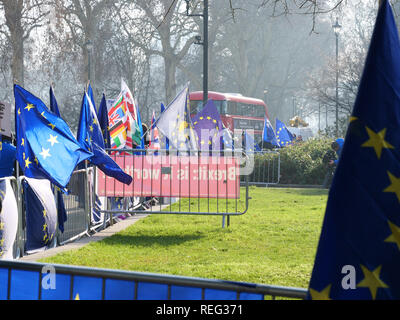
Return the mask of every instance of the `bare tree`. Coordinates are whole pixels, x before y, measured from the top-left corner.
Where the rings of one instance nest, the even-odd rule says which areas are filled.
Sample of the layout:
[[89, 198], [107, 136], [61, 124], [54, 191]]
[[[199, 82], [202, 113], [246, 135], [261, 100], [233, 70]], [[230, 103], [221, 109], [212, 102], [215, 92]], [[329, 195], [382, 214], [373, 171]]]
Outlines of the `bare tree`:
[[42, 25], [45, 17], [49, 12], [45, 11], [46, 0], [0, 0], [0, 8], [4, 12], [6, 28], [1, 28], [0, 30], [6, 37], [12, 49], [12, 57], [11, 66], [13, 81], [21, 85], [24, 85], [24, 57], [26, 48], [24, 46], [32, 31]]
[[[156, 56], [161, 57], [164, 65], [164, 79], [165, 99], [169, 102], [175, 97], [177, 88], [176, 75], [177, 69], [187, 54], [191, 46], [195, 40], [196, 25], [190, 18], [186, 17], [184, 9], [179, 6], [180, 1], [160, 0], [138, 0], [134, 2], [130, 1], [125, 1], [124, 8], [120, 11], [120, 17], [124, 22], [127, 33], [137, 32], [137, 35], [141, 34], [141, 36], [131, 37], [132, 42], [143, 50], [147, 56]], [[143, 30], [139, 34], [137, 30]]]
[[[84, 62], [88, 61], [90, 54], [91, 64], [86, 63], [84, 69], [85, 71], [82, 76], [87, 79], [89, 78], [89, 74], [91, 74], [91, 84], [94, 90], [96, 90], [96, 75], [97, 67], [105, 65], [99, 60], [99, 54], [102, 43], [104, 33], [102, 33], [105, 20], [104, 18], [110, 13], [113, 5], [117, 0], [55, 0], [54, 4], [60, 13], [60, 17], [65, 21], [68, 26], [72, 41], [76, 45], [82, 50], [83, 54]], [[90, 52], [89, 43], [93, 45], [93, 50]]]

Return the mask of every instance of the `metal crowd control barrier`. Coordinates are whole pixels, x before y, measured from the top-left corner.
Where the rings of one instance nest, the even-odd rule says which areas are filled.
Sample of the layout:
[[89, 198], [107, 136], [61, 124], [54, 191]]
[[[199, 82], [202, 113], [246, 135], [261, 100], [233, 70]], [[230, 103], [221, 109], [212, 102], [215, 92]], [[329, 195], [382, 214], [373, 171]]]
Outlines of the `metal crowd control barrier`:
[[[87, 194], [86, 186], [88, 182], [87, 175], [89, 169], [74, 170], [68, 185], [69, 195], [63, 194], [63, 199], [67, 215], [67, 220], [64, 224], [64, 233], [57, 229], [57, 238], [60, 245], [70, 242], [84, 235], [88, 234], [90, 222], [89, 218], [89, 204]], [[91, 167], [90, 170], [94, 170]]]
[[[250, 185], [265, 186], [279, 184], [280, 178], [280, 154], [278, 151], [274, 151], [263, 151], [254, 153], [254, 168], [252, 172], [248, 175], [249, 183]], [[244, 182], [244, 176], [241, 181]]]
[[[63, 194], [63, 198], [67, 216], [67, 220], [64, 225], [64, 232], [60, 231], [57, 226], [55, 239], [48, 247], [54, 247], [58, 245], [62, 245], [88, 234], [90, 225], [89, 208], [89, 204], [86, 187], [87, 181], [87, 171], [84, 169], [82, 170], [73, 171], [68, 188], [71, 194], [67, 195]], [[25, 255], [25, 244], [27, 240], [26, 229], [26, 217], [23, 197], [21, 183], [25, 176], [19, 176], [18, 179], [12, 177], [13, 187], [17, 201], [18, 207], [18, 227], [16, 239], [14, 246], [14, 256], [17, 258]]]
[[265, 296], [305, 299], [307, 295], [307, 290], [300, 288], [272, 286], [249, 283], [166, 275], [94, 268], [14, 261], [4, 261], [0, 262], [0, 300], [82, 300], [86, 299], [93, 300], [265, 300]]
[[[100, 211], [106, 214], [143, 213], [143, 208], [135, 204], [149, 201], [148, 213], [157, 214], [173, 214], [220, 215], [224, 218], [230, 216], [244, 214], [248, 209], [249, 202], [248, 179], [244, 178], [241, 189], [240, 178], [245, 170], [246, 164], [246, 156], [240, 151], [201, 151], [181, 152], [174, 150], [148, 150], [128, 149], [118, 150], [118, 154], [110, 148], [108, 151], [113, 159], [129, 174], [133, 177], [132, 185], [127, 186], [110, 177], [106, 177], [101, 171], [97, 170], [96, 185], [96, 194], [108, 199], [106, 208]], [[119, 200], [119, 208], [117, 204]]]

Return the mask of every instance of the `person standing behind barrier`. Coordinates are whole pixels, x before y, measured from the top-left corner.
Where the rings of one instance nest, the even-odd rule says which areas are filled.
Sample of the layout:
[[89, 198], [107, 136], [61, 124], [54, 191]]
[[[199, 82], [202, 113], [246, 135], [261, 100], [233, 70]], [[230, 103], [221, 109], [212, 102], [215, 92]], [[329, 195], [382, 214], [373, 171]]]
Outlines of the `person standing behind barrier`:
[[324, 155], [323, 162], [328, 165], [327, 166], [327, 172], [324, 179], [323, 186], [325, 188], [327, 188], [331, 184], [334, 173], [335, 170], [339, 162], [341, 152], [343, 147], [344, 141], [344, 139], [340, 138], [337, 139], [331, 143], [331, 149], [333, 150], [328, 150], [328, 152]]
[[2, 145], [0, 153], [0, 178], [5, 177], [13, 176], [15, 175], [16, 153], [16, 148], [12, 143], [12, 138], [7, 136], [3, 136], [2, 139]]
[[337, 155], [337, 159], [332, 161], [333, 163], [330, 164], [337, 166], [340, 158], [340, 154], [341, 154], [344, 142], [344, 140], [343, 138], [339, 138], [332, 142], [331, 147], [336, 153]]

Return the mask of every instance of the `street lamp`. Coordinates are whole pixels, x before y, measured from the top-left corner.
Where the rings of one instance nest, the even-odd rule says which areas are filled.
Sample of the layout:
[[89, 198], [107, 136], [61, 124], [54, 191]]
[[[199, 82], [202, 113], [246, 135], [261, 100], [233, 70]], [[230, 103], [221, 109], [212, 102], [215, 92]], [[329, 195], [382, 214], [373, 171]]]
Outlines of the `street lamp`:
[[186, 4], [186, 16], [198, 16], [203, 17], [203, 42], [200, 36], [196, 36], [195, 38], [196, 40], [194, 44], [203, 45], [203, 104], [206, 104], [208, 97], [208, 0], [204, 0], [203, 10], [203, 14], [189, 14], [189, 6], [190, 0], [185, 0]]
[[338, 79], [339, 75], [338, 70], [338, 42], [339, 34], [341, 27], [341, 26], [338, 22], [338, 18], [336, 18], [336, 22], [332, 27], [336, 37], [336, 116], [335, 114], [336, 120], [336, 137], [340, 136], [339, 135], [338, 122]]
[[88, 59], [88, 80], [90, 83], [91, 79], [91, 55], [93, 47], [93, 45], [91, 41], [89, 40], [85, 43], [86, 51], [87, 49]]

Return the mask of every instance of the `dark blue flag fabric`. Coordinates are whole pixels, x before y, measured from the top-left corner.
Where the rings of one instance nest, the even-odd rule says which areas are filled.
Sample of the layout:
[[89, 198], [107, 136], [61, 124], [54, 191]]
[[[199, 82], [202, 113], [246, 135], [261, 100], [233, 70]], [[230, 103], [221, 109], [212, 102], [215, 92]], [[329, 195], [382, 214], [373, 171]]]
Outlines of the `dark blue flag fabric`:
[[111, 148], [110, 139], [110, 135], [108, 127], [109, 127], [108, 115], [107, 106], [107, 101], [105, 97], [105, 94], [103, 94], [101, 102], [99, 108], [97, 117], [98, 117], [99, 122], [103, 136], [105, 148]]
[[15, 107], [16, 145], [16, 149], [17, 159], [26, 177], [48, 179], [54, 184], [61, 188], [65, 188], [69, 181], [72, 173], [78, 164], [93, 155], [82, 147], [72, 133], [65, 121], [48, 110], [45, 104], [38, 98], [18, 85], [14, 85]]
[[359, 300], [380, 299], [400, 299], [400, 163], [400, 47], [397, 29], [389, 1], [384, 0], [381, 5], [377, 17], [356, 99], [338, 166], [335, 173], [330, 191], [319, 243], [309, 286], [309, 299], [355, 299]]
[[[56, 190], [57, 202], [58, 222], [58, 226], [61, 232], [64, 232], [64, 224], [67, 220], [67, 216], [63, 197], [61, 190], [60, 191], [57, 187], [58, 190]], [[50, 85], [50, 90], [49, 94], [50, 100], [50, 109], [53, 113], [59, 117], [61, 117], [56, 98], [53, 91], [53, 89]]]
[[63, 197], [63, 193], [59, 190], [56, 191], [57, 201], [57, 207], [58, 223], [58, 227], [59, 229], [63, 234], [64, 230], [64, 224], [67, 220], [67, 215]]
[[285, 147], [283, 146], [291, 145], [294, 138], [283, 122], [282, 122], [276, 118], [276, 139], [280, 147]]
[[[165, 138], [165, 149], [168, 150], [169, 150], [169, 140], [166, 136]], [[165, 107], [163, 103], [161, 103], [161, 113], [163, 113], [165, 109]]]
[[176, 149], [180, 151], [192, 151], [198, 150], [197, 139], [190, 116], [189, 101], [189, 88], [187, 84], [175, 98], [166, 108], [161, 114], [156, 122], [156, 125], [162, 134], [169, 139], [169, 143]]
[[50, 182], [44, 179], [40, 179], [24, 178], [22, 182], [23, 188], [25, 210], [26, 214], [26, 246], [25, 250], [30, 253], [45, 249], [51, 244], [55, 235], [57, 219], [57, 211], [53, 191], [52, 193]]
[[88, 150], [94, 154], [89, 160], [92, 163], [108, 176], [110, 176], [125, 184], [129, 185], [132, 181], [132, 177], [124, 172], [118, 165], [104, 150], [105, 146], [98, 119], [94, 108], [86, 92], [85, 92], [83, 96], [80, 119], [77, 136], [78, 141]]
[[265, 117], [264, 123], [263, 136], [263, 141], [266, 142], [267, 142], [274, 146], [279, 147], [274, 130], [271, 123], [270, 123], [269, 119]]
[[61, 117], [60, 111], [59, 110], [57, 101], [53, 91], [53, 89], [50, 85], [49, 95], [50, 99], [50, 109], [56, 116]]

